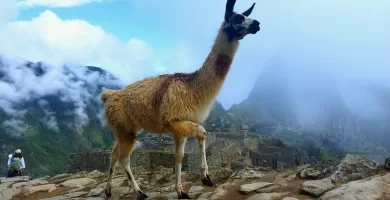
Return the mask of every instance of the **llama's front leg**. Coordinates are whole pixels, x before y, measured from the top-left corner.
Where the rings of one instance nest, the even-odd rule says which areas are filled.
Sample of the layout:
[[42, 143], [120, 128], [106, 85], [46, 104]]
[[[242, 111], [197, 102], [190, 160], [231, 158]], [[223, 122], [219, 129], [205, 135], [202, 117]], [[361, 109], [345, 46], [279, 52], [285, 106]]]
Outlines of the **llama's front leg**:
[[201, 138], [198, 138], [200, 154], [201, 154], [201, 180], [204, 185], [211, 187], [216, 185], [211, 179], [209, 175], [209, 173], [208, 168], [205, 148], [206, 144], [206, 140]]
[[175, 173], [176, 179], [175, 188], [179, 199], [190, 199], [190, 197], [185, 193], [183, 191], [181, 179], [181, 172], [182, 164], [184, 156], [184, 149], [187, 138], [179, 135], [174, 135], [175, 149], [176, 160], [175, 169]]

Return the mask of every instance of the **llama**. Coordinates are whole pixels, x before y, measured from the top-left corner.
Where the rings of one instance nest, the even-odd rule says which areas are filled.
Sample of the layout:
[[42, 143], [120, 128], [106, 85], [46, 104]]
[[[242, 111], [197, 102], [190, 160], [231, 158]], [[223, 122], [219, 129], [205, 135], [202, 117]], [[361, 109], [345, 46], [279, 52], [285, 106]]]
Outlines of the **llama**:
[[105, 192], [107, 200], [111, 197], [111, 186], [116, 163], [118, 162], [132, 187], [137, 194], [136, 199], [141, 200], [148, 198], [141, 190], [134, 178], [130, 168], [130, 157], [136, 141], [136, 136], [142, 129], [151, 133], [168, 133], [172, 134], [175, 147], [175, 188], [179, 199], [189, 199], [190, 197], [183, 191], [181, 181], [181, 171], [184, 154], [184, 147], [188, 136], [197, 138], [201, 155], [201, 180], [204, 185], [211, 187], [215, 186], [209, 175], [205, 149], [207, 133], [202, 124], [207, 117], [229, 71], [239, 45], [239, 41], [249, 34], [256, 34], [260, 29], [260, 23], [256, 20], [248, 18], [254, 8], [255, 3], [246, 11], [240, 14], [233, 11], [235, 0], [227, 0], [224, 21], [220, 27], [212, 49], [201, 68], [191, 73], [184, 73], [166, 74], [137, 81], [119, 90], [105, 89], [100, 96], [104, 104], [105, 117], [115, 136], [116, 142], [112, 151], [107, 182]]

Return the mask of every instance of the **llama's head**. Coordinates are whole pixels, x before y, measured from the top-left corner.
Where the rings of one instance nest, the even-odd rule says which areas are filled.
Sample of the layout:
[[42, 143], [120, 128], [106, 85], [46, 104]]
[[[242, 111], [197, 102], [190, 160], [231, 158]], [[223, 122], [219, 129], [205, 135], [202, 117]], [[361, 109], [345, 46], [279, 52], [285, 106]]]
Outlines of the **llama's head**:
[[248, 17], [251, 13], [255, 5], [255, 3], [253, 3], [253, 4], [249, 9], [242, 13], [237, 13], [233, 11], [233, 10], [236, 0], [227, 0], [226, 6], [224, 26], [224, 32], [228, 35], [229, 39], [229, 41], [243, 39], [246, 35], [251, 34], [256, 34], [260, 29], [260, 22], [254, 19], [252, 19]]

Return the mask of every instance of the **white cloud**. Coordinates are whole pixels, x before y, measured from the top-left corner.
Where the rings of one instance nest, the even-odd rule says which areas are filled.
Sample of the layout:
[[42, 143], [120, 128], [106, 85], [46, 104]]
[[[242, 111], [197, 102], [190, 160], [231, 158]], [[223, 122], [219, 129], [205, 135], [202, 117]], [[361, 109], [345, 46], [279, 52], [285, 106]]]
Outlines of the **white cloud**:
[[83, 20], [61, 20], [53, 11], [46, 10], [37, 17], [29, 21], [14, 21], [5, 25], [4, 29], [0, 30], [0, 48], [2, 52], [8, 56], [18, 57], [36, 62], [43, 61], [57, 66], [64, 64], [91, 65], [98, 66], [108, 70], [125, 82], [129, 83], [155, 73], [156, 71], [155, 62], [157, 58], [151, 46], [144, 41], [134, 38], [125, 43], [114, 36], [105, 32], [101, 27], [90, 24]]
[[78, 6], [94, 2], [101, 2], [104, 0], [19, 0], [17, 5], [20, 7], [34, 7], [38, 6], [49, 7], [71, 7]]

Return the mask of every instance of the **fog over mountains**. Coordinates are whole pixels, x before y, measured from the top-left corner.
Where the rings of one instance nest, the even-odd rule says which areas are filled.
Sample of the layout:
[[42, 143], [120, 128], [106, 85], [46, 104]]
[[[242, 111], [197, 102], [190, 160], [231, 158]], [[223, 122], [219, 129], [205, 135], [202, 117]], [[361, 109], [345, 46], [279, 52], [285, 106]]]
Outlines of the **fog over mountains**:
[[[68, 152], [90, 151], [95, 148], [104, 148], [112, 144], [113, 136], [105, 124], [103, 116], [103, 106], [100, 99], [100, 94], [103, 88], [119, 88], [126, 85], [108, 72], [98, 67], [86, 66], [55, 66], [47, 65], [43, 62], [33, 63], [28, 61], [12, 59], [0, 56], [0, 142], [3, 146], [1, 153], [5, 155], [15, 148], [22, 148], [26, 152], [25, 156], [34, 173], [41, 174], [61, 173], [65, 170]], [[370, 153], [375, 151], [382, 155], [390, 150], [390, 87], [383, 82], [343, 79], [336, 77], [322, 68], [310, 67], [308, 63], [294, 62], [275, 55], [265, 65], [247, 98], [242, 102], [235, 104], [225, 111], [221, 104], [217, 104], [213, 111], [207, 127], [212, 127], [212, 123], [219, 123], [219, 118], [230, 118], [236, 125], [247, 124], [251, 127], [260, 124], [278, 124], [287, 129], [314, 135], [320, 140], [325, 138], [344, 146], [351, 152]], [[36, 158], [36, 154], [45, 155]], [[221, 125], [228, 127], [224, 121]]]

